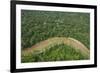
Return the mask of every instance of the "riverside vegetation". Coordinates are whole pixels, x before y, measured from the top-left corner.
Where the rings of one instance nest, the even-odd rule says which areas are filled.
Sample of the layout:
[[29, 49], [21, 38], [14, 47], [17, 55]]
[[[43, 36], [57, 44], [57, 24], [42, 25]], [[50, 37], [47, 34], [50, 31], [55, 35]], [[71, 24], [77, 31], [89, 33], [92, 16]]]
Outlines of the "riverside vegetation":
[[[90, 49], [90, 17], [89, 13], [85, 13], [71, 12], [64, 12], [48, 11], [42, 11], [26, 10], [22, 10], [21, 13], [21, 50], [23, 51], [32, 46], [42, 41], [46, 40], [50, 38], [57, 37], [63, 37], [67, 38], [70, 37], [75, 39], [79, 41], [85, 45], [88, 49], [89, 51]], [[37, 62], [52, 61], [56, 61], [73, 60], [83, 60], [88, 59], [90, 58], [83, 55], [82, 55], [80, 51], [76, 51], [73, 46], [66, 45], [62, 43], [62, 44], [57, 45], [49, 47], [49, 49], [48, 49], [44, 52], [38, 53], [40, 54], [32, 53], [31, 55], [25, 56], [21, 55], [21, 62], [25, 62], [23, 63], [30, 62]]]

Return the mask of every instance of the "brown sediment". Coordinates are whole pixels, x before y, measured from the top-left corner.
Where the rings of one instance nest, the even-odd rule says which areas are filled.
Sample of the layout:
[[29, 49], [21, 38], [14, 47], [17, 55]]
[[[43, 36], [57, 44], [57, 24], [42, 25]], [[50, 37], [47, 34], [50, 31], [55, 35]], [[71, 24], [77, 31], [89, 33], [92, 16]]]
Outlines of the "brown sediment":
[[24, 55], [33, 53], [38, 52], [44, 52], [44, 50], [45, 50], [49, 47], [56, 46], [54, 45], [64, 44], [69, 46], [73, 46], [71, 47], [75, 48], [76, 52], [78, 50], [84, 55], [88, 56], [89, 58], [90, 54], [89, 49], [83, 44], [79, 41], [73, 38], [59, 37], [52, 37], [54, 38], [50, 38], [46, 40], [40, 42], [34, 45], [33, 46], [22, 51], [22, 55], [23, 53]]

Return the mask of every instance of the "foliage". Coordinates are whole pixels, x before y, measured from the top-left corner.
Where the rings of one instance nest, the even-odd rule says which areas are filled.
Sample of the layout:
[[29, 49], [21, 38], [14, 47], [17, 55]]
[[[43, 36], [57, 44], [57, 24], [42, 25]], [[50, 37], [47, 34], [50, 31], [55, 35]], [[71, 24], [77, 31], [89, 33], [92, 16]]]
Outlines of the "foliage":
[[[65, 12], [49, 11], [44, 11], [28, 10], [21, 10], [21, 47], [22, 51], [26, 48], [28, 48], [32, 46], [41, 41], [45, 40], [49, 38], [56, 37], [71, 37], [76, 39], [83, 43], [87, 48], [90, 48], [90, 14], [88, 13], [69, 12]], [[22, 56], [21, 61], [24, 62], [32, 62], [45, 61], [49, 61], [66, 60], [74, 60], [87, 59], [87, 57], [85, 57], [80, 53], [75, 51], [71, 46], [62, 45], [58, 45], [54, 47], [53, 47], [49, 50], [47, 50], [47, 51], [40, 54], [34, 54], [34, 53], [30, 56], [24, 57], [26, 56]]]
[[21, 13], [21, 45], [22, 49], [30, 47], [35, 44], [39, 42], [47, 39], [51, 37], [70, 37], [74, 38], [78, 40], [88, 47], [89, 48], [90, 35], [89, 31], [90, 33], [90, 27], [89, 23], [90, 25], [89, 18], [89, 13], [82, 13], [68, 12], [64, 12], [48, 11], [36, 11], [26, 10], [22, 10]]
[[38, 54], [32, 53], [31, 55], [23, 56], [22, 57], [22, 61], [23, 63], [28, 62], [41, 62], [54, 61], [63, 61], [68, 60], [66, 61], [71, 60], [81, 60], [90, 59], [86, 56], [81, 54], [81, 53], [78, 49], [77, 51], [72, 47], [67, 45], [61, 44], [59, 45], [57, 45], [48, 49], [44, 52]]

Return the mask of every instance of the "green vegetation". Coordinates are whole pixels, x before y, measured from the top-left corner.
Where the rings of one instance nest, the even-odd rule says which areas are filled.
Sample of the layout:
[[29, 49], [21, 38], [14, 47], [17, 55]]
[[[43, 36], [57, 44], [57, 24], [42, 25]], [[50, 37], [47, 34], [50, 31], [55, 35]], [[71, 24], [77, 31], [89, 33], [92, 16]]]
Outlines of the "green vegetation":
[[90, 33], [89, 34], [90, 30], [89, 19], [89, 14], [87, 13], [74, 13], [68, 12], [70, 13], [66, 12], [65, 13], [63, 12], [57, 12], [41, 11], [36, 11], [22, 10], [21, 15], [22, 15], [21, 18], [21, 30], [22, 34], [21, 32], [22, 49], [25, 48], [26, 48], [30, 47], [38, 42], [40, 42], [40, 41], [48, 39], [48, 38], [57, 36], [70, 37], [74, 38], [78, 40], [84, 44], [89, 48], [89, 39], [90, 41], [89, 37]]
[[[77, 12], [35, 11], [35, 10], [23, 10], [21, 11], [21, 49], [22, 49], [22, 52], [25, 48], [31, 47], [31, 46], [35, 45], [37, 43], [44, 40], [48, 39], [48, 38], [52, 38], [52, 37], [71, 37], [74, 38], [80, 41], [81, 42], [88, 48], [90, 48], [90, 33], [89, 32], [90, 32], [90, 14], [89, 13], [77, 13]], [[29, 57], [24, 57], [22, 56], [22, 62], [31, 62], [31, 61], [42, 61], [43, 58], [43, 61], [51, 61], [52, 60], [53, 61], [54, 60], [55, 61], [55, 60], [71, 60], [71, 59], [84, 59], [84, 57], [82, 58], [83, 57], [78, 55], [79, 57], [76, 57], [77, 55], [74, 54], [75, 54], [70, 52], [70, 54], [68, 55], [67, 53], [68, 53], [67, 50], [69, 50], [68, 48], [66, 49], [66, 53], [60, 55], [60, 54], [58, 54], [59, 52], [57, 53], [58, 54], [58, 57], [57, 57], [56, 53], [54, 53], [54, 52], [56, 52], [57, 50], [60, 50], [61, 51], [61, 54], [65, 49], [63, 50], [62, 51], [60, 49], [58, 49], [57, 45], [56, 47], [52, 47], [52, 48], [55, 48], [55, 51], [53, 52], [53, 51], [47, 51], [47, 53], [45, 52], [43, 53], [35, 55], [33, 54], [32, 56], [29, 56]], [[65, 46], [59, 46], [59, 47], [67, 48]], [[69, 56], [69, 57], [68, 57], [64, 59], [64, 56]], [[47, 54], [48, 57], [45, 56], [43, 56]], [[52, 58], [51, 57], [49, 57], [51, 53]], [[63, 57], [60, 57], [62, 55]], [[46, 54], [44, 54], [44, 53], [46, 53]], [[67, 54], [67, 55], [65, 55], [65, 54]], [[55, 57], [57, 57], [56, 59]], [[49, 53], [50, 52], [50, 54]], [[55, 56], [53, 57], [53, 56]], [[46, 58], [48, 58], [46, 59]], [[57, 48], [56, 47], [57, 47]], [[53, 54], [52, 54], [53, 53]], [[74, 55], [73, 55], [74, 54]], [[71, 55], [71, 56], [70, 56]], [[42, 58], [41, 58], [42, 57]], [[59, 58], [60, 57], [60, 58]], [[53, 58], [53, 59], [52, 59]]]
[[70, 46], [65, 45], [63, 44], [59, 44], [61, 45], [57, 45], [48, 49], [44, 52], [43, 52], [36, 54], [33, 53], [26, 56], [24, 56], [26, 55], [22, 56], [22, 61], [23, 63], [28, 62], [43, 62], [46, 61], [44, 62], [51, 61], [58, 61], [71, 60], [82, 60], [89, 59], [86, 55], [82, 55], [80, 51], [78, 49], [77, 51], [73, 48]]

